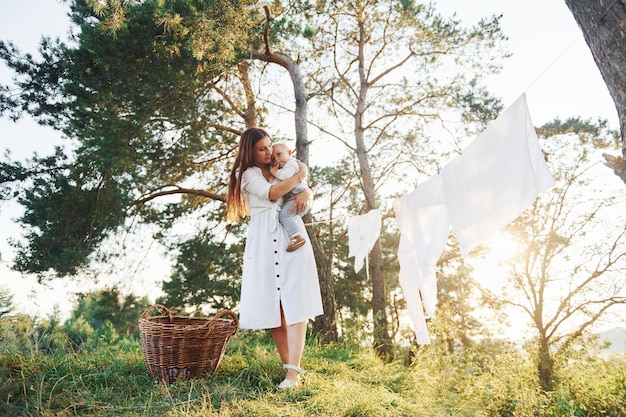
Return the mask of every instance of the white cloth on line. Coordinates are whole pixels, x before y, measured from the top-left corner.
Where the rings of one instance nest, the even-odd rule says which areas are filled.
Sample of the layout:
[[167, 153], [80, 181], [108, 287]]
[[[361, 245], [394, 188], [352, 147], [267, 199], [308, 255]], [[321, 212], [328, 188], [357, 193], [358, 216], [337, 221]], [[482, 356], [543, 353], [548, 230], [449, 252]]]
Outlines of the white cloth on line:
[[407, 308], [412, 321], [418, 345], [430, 344], [426, 321], [425, 311], [428, 316], [434, 316], [437, 300], [436, 264], [444, 249], [449, 232], [450, 222], [447, 212], [440, 175], [435, 175], [419, 185], [414, 191], [393, 202], [397, 224], [401, 234], [398, 255], [400, 266], [399, 281], [407, 303]]
[[436, 264], [444, 250], [449, 233], [450, 225], [450, 220], [448, 215], [440, 175], [435, 175], [419, 185], [415, 190], [399, 199], [394, 200], [393, 205], [399, 230], [402, 236], [406, 237], [405, 249], [414, 253], [413, 257], [406, 257], [405, 263], [400, 258], [400, 268], [408, 273], [416, 283], [420, 291], [426, 312], [430, 316], [434, 315], [437, 299]]
[[379, 209], [373, 209], [363, 215], [350, 217], [348, 224], [349, 252], [348, 257], [354, 256], [354, 268], [357, 273], [362, 269], [366, 257], [373, 247], [380, 234], [381, 226], [381, 215]]
[[400, 266], [400, 281], [419, 344], [429, 343], [424, 312], [432, 316], [436, 303], [436, 263], [445, 247], [450, 224], [460, 244], [461, 253], [463, 258], [482, 241], [519, 216], [541, 192], [554, 184], [554, 179], [547, 166], [528, 112], [524, 94], [493, 122], [461, 154], [442, 169], [441, 173], [430, 178], [404, 197], [393, 202], [401, 237], [398, 252]]
[[398, 257], [400, 265], [399, 280], [407, 305], [407, 309], [411, 318], [416, 336], [417, 343], [421, 345], [430, 344], [430, 338], [428, 332], [421, 293], [419, 287], [418, 273], [413, 266], [417, 264], [416, 258], [416, 254], [408, 238], [405, 234], [401, 234], [398, 252]]
[[525, 93], [519, 98], [482, 132], [468, 147], [441, 170], [441, 174], [446, 203], [453, 230], [460, 244], [461, 255], [465, 257], [482, 241], [519, 216], [535, 199], [540, 193], [554, 184], [554, 179], [548, 168], [538, 143], [538, 139], [528, 111]]

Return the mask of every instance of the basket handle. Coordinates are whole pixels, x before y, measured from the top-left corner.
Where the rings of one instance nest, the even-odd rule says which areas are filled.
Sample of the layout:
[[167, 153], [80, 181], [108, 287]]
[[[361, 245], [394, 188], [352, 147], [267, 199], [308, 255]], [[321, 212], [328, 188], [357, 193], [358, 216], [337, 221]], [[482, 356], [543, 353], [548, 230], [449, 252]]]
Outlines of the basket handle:
[[173, 319], [172, 313], [165, 306], [158, 304], [156, 304], [149, 307], [144, 311], [140, 317], [142, 319], [147, 317], [150, 312], [157, 309], [161, 311], [162, 312], [162, 316], [166, 316], [169, 318], [169, 322], [171, 323]]
[[225, 315], [229, 315], [234, 323], [233, 329], [231, 335], [232, 336], [237, 332], [238, 328], [238, 320], [236, 314], [229, 310], [223, 310], [219, 312], [206, 324], [203, 326], [208, 326], [208, 330], [206, 335], [208, 335], [214, 328], [217, 322], [221, 317]]

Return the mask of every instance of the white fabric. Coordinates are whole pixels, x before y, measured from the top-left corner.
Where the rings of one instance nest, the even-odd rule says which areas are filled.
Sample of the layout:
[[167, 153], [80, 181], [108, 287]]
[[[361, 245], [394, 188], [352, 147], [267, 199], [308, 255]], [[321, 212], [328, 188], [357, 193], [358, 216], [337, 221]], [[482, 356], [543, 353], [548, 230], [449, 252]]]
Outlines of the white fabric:
[[[239, 323], [240, 327], [246, 329], [265, 329], [281, 326], [280, 308], [281, 304], [287, 324], [294, 324], [322, 314], [323, 310], [317, 272], [312, 247], [308, 241], [304, 246], [293, 252], [286, 252], [289, 238], [278, 222], [277, 215], [279, 208], [277, 204], [269, 201], [268, 194], [272, 184], [266, 181], [259, 167], [251, 167], [244, 172], [241, 185], [242, 194], [251, 216], [246, 241], [244, 254]], [[300, 232], [306, 236], [306, 230], [300, 218]]]
[[400, 266], [399, 281], [407, 302], [407, 308], [411, 317], [418, 344], [429, 344], [430, 340], [427, 329], [424, 309], [428, 316], [434, 316], [436, 307], [437, 297], [436, 264], [445, 247], [450, 227], [450, 221], [447, 213], [440, 175], [435, 175], [420, 185], [412, 192], [393, 202], [397, 224], [401, 234], [398, 255]]
[[417, 264], [416, 253], [406, 234], [401, 234], [398, 252], [398, 258], [400, 263], [399, 282], [403, 292], [407, 304], [407, 308], [413, 324], [413, 328], [416, 335], [417, 343], [421, 345], [430, 343], [422, 299], [419, 286], [419, 272], [412, 267]]
[[295, 159], [296, 158], [290, 158], [283, 166], [282, 168], [278, 169], [276, 177], [281, 180], [287, 179], [291, 177], [300, 171], [300, 168]]
[[446, 202], [453, 230], [460, 244], [461, 253], [464, 257], [482, 241], [519, 216], [534, 200], [538, 194], [554, 184], [554, 179], [546, 164], [538, 143], [538, 139], [528, 112], [525, 93], [505, 111], [458, 156], [445, 166], [441, 172]]
[[381, 215], [379, 209], [374, 209], [363, 215], [354, 216], [349, 219], [348, 225], [349, 253], [348, 257], [355, 256], [354, 264], [354, 268], [357, 273], [362, 269], [366, 257], [373, 247], [380, 234], [381, 224]]
[[547, 166], [528, 112], [525, 95], [523, 95], [493, 122], [461, 154], [442, 169], [441, 173], [430, 178], [410, 193], [393, 203], [401, 236], [398, 254], [400, 265], [399, 278], [419, 344], [429, 343], [424, 311], [433, 316], [436, 305], [436, 263], [444, 249], [451, 225], [460, 245], [463, 258], [481, 242], [520, 215], [534, 200], [538, 194], [554, 184], [554, 179]]
[[402, 236], [406, 238], [405, 250], [411, 251], [414, 255], [405, 258], [405, 263], [400, 258], [400, 267], [413, 278], [421, 294], [423, 303], [428, 315], [434, 315], [437, 301], [436, 263], [444, 251], [449, 232], [450, 222], [446, 207], [440, 175], [435, 175], [422, 183], [412, 192], [393, 202], [397, 224]]

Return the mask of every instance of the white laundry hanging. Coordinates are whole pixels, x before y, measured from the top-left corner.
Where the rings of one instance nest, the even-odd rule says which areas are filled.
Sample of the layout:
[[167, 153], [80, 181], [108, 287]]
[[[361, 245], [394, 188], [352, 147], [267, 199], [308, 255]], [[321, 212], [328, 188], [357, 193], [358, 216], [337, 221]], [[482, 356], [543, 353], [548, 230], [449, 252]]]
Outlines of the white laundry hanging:
[[399, 230], [407, 239], [406, 249], [415, 252], [414, 262], [411, 266], [401, 262], [401, 268], [410, 269], [417, 280], [427, 314], [432, 315], [434, 314], [437, 299], [436, 264], [444, 250], [449, 233], [450, 221], [446, 208], [440, 175], [435, 175], [419, 185], [415, 190], [399, 199], [394, 200], [393, 205]]
[[407, 195], [393, 202], [401, 235], [398, 257], [400, 262], [400, 284], [404, 292], [419, 344], [429, 343], [424, 313], [433, 315], [436, 304], [436, 264], [445, 247], [450, 225], [458, 239], [463, 258], [482, 241], [519, 216], [541, 192], [554, 184], [554, 179], [547, 166], [528, 112], [525, 93], [493, 122], [461, 154], [442, 169], [440, 174], [434, 175]]
[[398, 257], [400, 265], [399, 278], [399, 282], [403, 292], [407, 304], [407, 308], [413, 324], [413, 329], [416, 335], [417, 343], [421, 345], [430, 344], [430, 338], [428, 332], [422, 297], [419, 286], [419, 278], [420, 274], [414, 265], [417, 265], [416, 254], [412, 245], [405, 234], [401, 234], [398, 252]]
[[358, 216], [354, 216], [349, 219], [348, 225], [349, 253], [348, 257], [355, 256], [354, 265], [355, 272], [359, 272], [362, 268], [369, 252], [373, 247], [380, 234], [381, 226], [381, 215], [379, 209], [372, 209], [366, 214]]
[[466, 257], [478, 244], [515, 219], [531, 204], [540, 193], [554, 184], [554, 179], [548, 168], [538, 143], [538, 139], [528, 111], [525, 94], [521, 95], [515, 102], [494, 121], [458, 156], [445, 166], [441, 171], [446, 203], [453, 231], [459, 242], [462, 257]]
[[446, 208], [440, 175], [435, 175], [419, 185], [414, 191], [393, 202], [397, 222], [401, 235], [398, 256], [400, 266], [399, 281], [407, 302], [407, 308], [411, 317], [416, 335], [418, 344], [427, 344], [431, 342], [427, 332], [425, 312], [429, 316], [434, 316], [437, 300], [436, 264], [444, 250], [449, 232], [450, 222]]

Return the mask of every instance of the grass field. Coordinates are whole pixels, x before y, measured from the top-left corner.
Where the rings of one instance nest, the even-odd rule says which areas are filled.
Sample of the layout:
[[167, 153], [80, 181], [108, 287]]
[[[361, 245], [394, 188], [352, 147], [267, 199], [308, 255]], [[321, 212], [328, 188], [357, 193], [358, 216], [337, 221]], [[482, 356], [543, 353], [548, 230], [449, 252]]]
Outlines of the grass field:
[[346, 345], [320, 346], [311, 338], [302, 364], [308, 371], [300, 389], [280, 391], [275, 388], [285, 375], [272, 344], [264, 332], [240, 332], [232, 338], [217, 372], [210, 377], [167, 385], [151, 378], [144, 363], [138, 340], [101, 342], [98, 346], [75, 353], [59, 352], [45, 353], [35, 350], [11, 349], [9, 342], [0, 345], [0, 416], [335, 416], [351, 417], [410, 416], [626, 416], [626, 368], [623, 362], [587, 357], [574, 360], [560, 379], [559, 389], [551, 393], [540, 393], [534, 378], [534, 368], [520, 351], [509, 345], [489, 345], [461, 355], [445, 355], [433, 348], [425, 348], [416, 352], [413, 365], [407, 366], [407, 354], [400, 352], [394, 362], [385, 364], [374, 356], [370, 350]]

